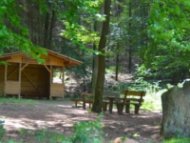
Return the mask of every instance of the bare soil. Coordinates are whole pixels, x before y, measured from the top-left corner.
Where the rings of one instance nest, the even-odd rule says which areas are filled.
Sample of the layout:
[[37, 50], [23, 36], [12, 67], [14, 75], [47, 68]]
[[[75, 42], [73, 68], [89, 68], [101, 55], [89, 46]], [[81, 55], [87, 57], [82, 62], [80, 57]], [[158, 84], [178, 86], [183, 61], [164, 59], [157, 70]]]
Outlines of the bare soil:
[[[5, 120], [5, 126], [7, 133], [7, 137], [13, 137], [17, 134], [20, 129], [34, 130], [43, 129], [51, 129], [51, 130], [63, 133], [65, 135], [72, 135], [72, 128], [74, 123], [81, 121], [95, 120], [97, 118], [97, 114], [89, 112], [88, 110], [84, 110], [81, 108], [74, 108], [72, 102], [68, 101], [38, 101], [37, 103], [31, 104], [10, 104], [4, 103], [0, 104], [0, 119]], [[160, 138], [159, 131], [160, 129], [161, 113], [148, 112], [140, 110], [140, 115], [134, 115], [133, 113], [129, 114], [117, 115], [116, 109], [112, 114], [108, 113], [108, 112], [104, 114], [103, 120], [105, 137], [106, 141], [108, 142], [118, 137], [128, 137], [133, 139], [141, 143], [146, 143], [151, 140], [153, 143], [159, 142]]]

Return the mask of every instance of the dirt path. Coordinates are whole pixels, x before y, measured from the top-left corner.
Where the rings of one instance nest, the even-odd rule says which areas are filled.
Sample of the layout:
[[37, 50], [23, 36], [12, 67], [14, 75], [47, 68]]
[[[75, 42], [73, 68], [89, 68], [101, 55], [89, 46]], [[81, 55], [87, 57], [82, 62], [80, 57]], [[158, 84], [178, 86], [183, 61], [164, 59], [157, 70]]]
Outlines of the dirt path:
[[[55, 101], [49, 102], [51, 101], [41, 101], [34, 104], [0, 104], [0, 119], [5, 119], [5, 127], [10, 136], [22, 128], [31, 130], [40, 129], [46, 128], [61, 132], [66, 135], [70, 135], [72, 132], [72, 128], [73, 124], [79, 121], [93, 120], [96, 119], [97, 115], [93, 113], [91, 113], [86, 110], [81, 109], [77, 109], [72, 107], [73, 103], [69, 102]], [[161, 114], [159, 113], [146, 112], [140, 111], [140, 115], [129, 114], [119, 115], [116, 112], [112, 114], [106, 113], [105, 114], [103, 119], [105, 135], [106, 140], [111, 140], [117, 137], [122, 136], [127, 136], [131, 138], [135, 138], [137, 140], [141, 142], [147, 142], [148, 139], [151, 139], [156, 142], [159, 138], [159, 127], [161, 118]]]

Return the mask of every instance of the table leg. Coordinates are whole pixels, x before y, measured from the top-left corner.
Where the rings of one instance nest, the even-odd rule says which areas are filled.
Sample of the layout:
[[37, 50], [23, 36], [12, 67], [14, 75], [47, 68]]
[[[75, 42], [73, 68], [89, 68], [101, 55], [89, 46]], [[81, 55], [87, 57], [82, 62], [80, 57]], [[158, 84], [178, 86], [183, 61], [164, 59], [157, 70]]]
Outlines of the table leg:
[[86, 103], [87, 102], [83, 101], [83, 109], [86, 109]]
[[112, 113], [113, 103], [113, 99], [109, 99], [109, 113]]

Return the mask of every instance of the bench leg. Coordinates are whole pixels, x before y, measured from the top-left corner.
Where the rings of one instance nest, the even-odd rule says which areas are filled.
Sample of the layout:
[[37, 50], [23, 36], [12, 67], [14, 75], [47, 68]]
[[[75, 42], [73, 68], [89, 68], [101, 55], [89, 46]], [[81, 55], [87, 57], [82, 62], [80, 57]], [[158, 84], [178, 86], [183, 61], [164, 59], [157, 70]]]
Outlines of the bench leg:
[[92, 103], [89, 103], [89, 108], [92, 108]]
[[123, 108], [124, 104], [122, 103], [117, 103], [117, 106], [118, 114], [121, 115], [123, 114]]
[[127, 104], [126, 104], [125, 108], [125, 112], [128, 113], [130, 113], [130, 103], [129, 103]]
[[87, 102], [83, 101], [83, 109], [86, 109], [86, 103]]
[[135, 104], [135, 114], [139, 114], [139, 111], [140, 105]]
[[77, 101], [75, 101], [75, 106], [77, 109]]
[[107, 103], [103, 103], [103, 112], [106, 112], [107, 110]]

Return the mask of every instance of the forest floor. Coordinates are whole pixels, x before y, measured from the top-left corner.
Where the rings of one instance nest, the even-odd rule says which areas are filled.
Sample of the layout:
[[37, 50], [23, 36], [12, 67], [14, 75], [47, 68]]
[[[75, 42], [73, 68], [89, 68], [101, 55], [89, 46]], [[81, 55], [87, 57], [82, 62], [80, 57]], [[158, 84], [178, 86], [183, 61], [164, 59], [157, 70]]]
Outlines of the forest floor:
[[[73, 131], [73, 127], [74, 123], [81, 121], [85, 121], [94, 120], [97, 118], [97, 114], [89, 112], [88, 110], [84, 110], [81, 108], [74, 108], [73, 106], [74, 104], [70, 101], [37, 101], [33, 103], [0, 103], [0, 119], [5, 120], [4, 126], [6, 130], [6, 138], [19, 138], [20, 134], [23, 129], [34, 131], [35, 130], [45, 129], [61, 133], [65, 135], [71, 135]], [[130, 114], [118, 115], [115, 110], [112, 114], [106, 112], [103, 117], [104, 131], [104, 135], [107, 143], [113, 140], [118, 137], [127, 137], [132, 139], [138, 143], [146, 143], [150, 142], [152, 143], [156, 143], [160, 141], [160, 137], [159, 133], [160, 129], [161, 113], [157, 112], [144, 111], [140, 110], [140, 115], [135, 115], [132, 113]], [[34, 143], [31, 135], [23, 138], [22, 142]]]

